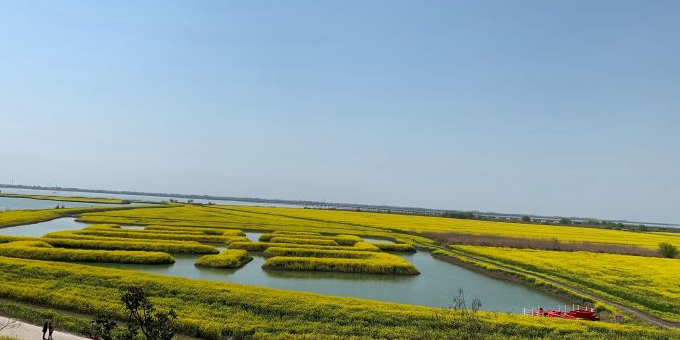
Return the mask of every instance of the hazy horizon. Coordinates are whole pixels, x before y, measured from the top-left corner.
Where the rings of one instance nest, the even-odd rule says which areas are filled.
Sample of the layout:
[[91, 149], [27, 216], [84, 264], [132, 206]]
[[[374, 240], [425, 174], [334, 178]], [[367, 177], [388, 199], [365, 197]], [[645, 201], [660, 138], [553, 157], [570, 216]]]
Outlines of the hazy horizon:
[[672, 1], [468, 2], [406, 2], [254, 1], [239, 3], [166, 1], [97, 3], [82, 1], [4, 1], [0, 3], [0, 135], [0, 183], [87, 188], [288, 199], [601, 218], [680, 223], [680, 62], [680, 3]]

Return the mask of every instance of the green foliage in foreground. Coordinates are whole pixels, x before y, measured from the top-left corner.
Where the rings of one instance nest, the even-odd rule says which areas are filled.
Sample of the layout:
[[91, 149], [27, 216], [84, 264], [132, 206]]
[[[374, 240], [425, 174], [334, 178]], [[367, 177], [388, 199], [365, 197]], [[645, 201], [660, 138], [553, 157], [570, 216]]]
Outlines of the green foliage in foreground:
[[345, 339], [360, 340], [378, 339], [382, 340], [431, 339], [529, 340], [546, 339], [575, 340], [579, 339], [600, 340], [680, 340], [680, 333], [632, 326], [487, 313], [479, 313], [479, 322], [472, 328], [467, 319], [453, 311], [359, 299], [337, 297], [217, 282], [192, 280], [114, 269], [98, 268], [94, 271], [91, 266], [6, 258], [0, 257], [0, 297], [93, 316], [103, 310], [112, 311], [117, 319], [123, 319], [127, 316], [119, 301], [119, 288], [134, 285], [142, 286], [158, 308], [175, 310], [178, 316], [177, 324], [179, 333], [207, 339], [218, 340], [225, 338], [263, 340]]
[[[166, 311], [159, 311], [149, 299], [143, 287], [135, 286], [122, 289], [121, 300], [128, 315], [125, 330], [119, 340], [143, 339], [150, 340], [170, 340], [174, 338], [177, 316], [173, 309]], [[105, 340], [112, 340], [110, 331], [105, 338]], [[106, 328], [110, 330], [111, 326], [115, 327], [115, 324], [109, 323]], [[108, 316], [113, 317], [113, 313], [107, 312]]]
[[239, 268], [252, 260], [247, 251], [240, 249], [228, 249], [217, 255], [205, 255], [199, 258], [195, 263], [196, 266], [220, 268]]
[[41, 241], [18, 241], [9, 243], [0, 244], [0, 256], [28, 259], [32, 259], [52, 261], [85, 262], [120, 263], [145, 264], [170, 264], [176, 262], [170, 254], [159, 252], [123, 251], [92, 250], [54, 248], [48, 243]]

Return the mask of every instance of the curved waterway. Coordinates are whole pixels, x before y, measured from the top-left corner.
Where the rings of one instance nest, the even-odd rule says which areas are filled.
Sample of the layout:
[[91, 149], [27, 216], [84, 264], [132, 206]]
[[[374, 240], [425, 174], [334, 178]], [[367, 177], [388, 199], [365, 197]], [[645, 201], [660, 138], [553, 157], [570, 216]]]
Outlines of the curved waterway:
[[65, 217], [44, 222], [4, 228], [0, 228], [0, 235], [21, 236], [40, 237], [48, 233], [67, 230], [81, 229], [89, 225], [88, 224], [77, 222], [71, 217]]
[[[435, 307], [446, 307], [461, 288], [469, 299], [476, 297], [482, 300], [482, 309], [502, 312], [521, 313], [523, 307], [536, 306], [552, 307], [566, 303], [564, 301], [513, 282], [494, 279], [466, 269], [436, 259], [426, 252], [420, 251], [414, 254], [401, 255], [415, 265], [422, 274], [414, 276], [313, 272], [269, 271], [261, 268], [265, 260], [260, 253], [250, 252], [254, 260], [238, 270], [195, 267], [194, 263], [201, 255], [174, 255], [176, 262], [170, 265], [100, 264], [87, 264], [103, 267], [138, 270], [143, 272], [196, 279], [228, 282], [273, 288], [312, 292], [331, 295], [362, 298]], [[71, 218], [63, 218], [52, 221], [16, 227], [0, 229], [0, 234], [28, 236], [41, 236], [45, 233], [62, 230], [84, 228], [85, 224], [76, 222]], [[247, 232], [248, 239], [257, 240], [262, 233]]]

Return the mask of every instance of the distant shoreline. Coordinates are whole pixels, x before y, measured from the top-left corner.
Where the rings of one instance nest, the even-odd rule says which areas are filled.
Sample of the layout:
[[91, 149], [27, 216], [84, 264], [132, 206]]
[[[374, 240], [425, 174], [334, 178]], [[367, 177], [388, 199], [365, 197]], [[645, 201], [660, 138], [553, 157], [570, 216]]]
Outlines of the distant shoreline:
[[[31, 190], [57, 191], [114, 194], [125, 195], [145, 196], [210, 200], [231, 201], [251, 203], [282, 204], [306, 207], [347, 210], [359, 209], [365, 211], [373, 211], [389, 213], [436, 216], [451, 212], [461, 212], [456, 210], [436, 209], [363, 204], [329, 202], [325, 202], [305, 200], [271, 199], [244, 197], [221, 196], [171, 193], [146, 192], [117, 190], [89, 189], [66, 187], [49, 187], [34, 185], [24, 185], [4, 184], [0, 183], [0, 188], [26, 189]], [[661, 227], [680, 228], [680, 224], [656, 222], [645, 222], [621, 220], [606, 220], [611, 222], [632, 225], [645, 225], [655, 227]], [[483, 215], [503, 217], [507, 216], [516, 217], [520, 217], [524, 214], [485, 212], [478, 212], [474, 212]], [[558, 219], [565, 216], [553, 216], [527, 215], [535, 219], [545, 218]], [[567, 217], [573, 219], [588, 220], [590, 218], [581, 218]]]

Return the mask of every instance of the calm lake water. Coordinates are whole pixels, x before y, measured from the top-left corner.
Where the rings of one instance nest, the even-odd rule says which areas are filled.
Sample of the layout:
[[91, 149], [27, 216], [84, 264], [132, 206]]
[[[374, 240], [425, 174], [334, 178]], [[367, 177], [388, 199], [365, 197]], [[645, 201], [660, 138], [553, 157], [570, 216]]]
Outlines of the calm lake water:
[[[64, 196], [68, 197], [72, 196], [85, 197], [108, 198], [131, 200], [141, 200], [151, 202], [156, 202], [167, 201], [170, 199], [176, 199], [182, 202], [186, 202], [187, 198], [179, 198], [171, 196], [155, 196], [102, 193], [67, 191], [38, 190], [30, 189], [1, 188], [2, 192], [30, 195], [41, 195]], [[210, 202], [223, 205], [239, 205], [262, 206], [293, 207], [299, 207], [301, 206], [294, 205], [270, 203], [260, 203], [235, 201], [221, 200], [216, 200], [194, 199], [194, 203], [201, 203], [206, 204]], [[57, 203], [44, 207], [46, 208], [51, 207], [53, 208]], [[91, 206], [91, 203], [83, 206]], [[0, 202], [0, 207], [4, 206]]]
[[12, 227], [0, 228], [0, 234], [4, 235], [40, 237], [48, 233], [66, 230], [81, 229], [89, 225], [88, 224], [76, 222], [74, 218], [69, 217], [67, 218], [61, 218], [49, 221]]
[[[437, 307], [447, 306], [461, 287], [469, 299], [476, 297], [482, 300], [482, 309], [493, 311], [521, 313], [523, 307], [538, 306], [552, 307], [566, 302], [512, 282], [493, 279], [472, 271], [433, 258], [428, 252], [420, 252], [401, 256], [415, 265], [422, 274], [414, 276], [313, 272], [265, 271], [261, 267], [265, 260], [260, 254], [251, 252], [254, 260], [237, 270], [194, 267], [194, 263], [201, 255], [174, 255], [176, 263], [169, 265], [99, 264], [87, 264], [93, 266], [137, 270], [150, 273], [196, 279], [229, 282], [273, 288], [312, 292], [330, 295], [364, 298], [385, 301]], [[52, 221], [15, 227], [0, 229], [0, 234], [20, 236], [41, 236], [50, 232], [72, 229], [80, 229], [88, 225], [77, 222], [72, 218], [63, 218]], [[262, 233], [247, 232], [248, 239], [257, 240]], [[387, 241], [370, 239], [369, 241]]]
[[76, 207], [110, 206], [128, 206], [130, 205], [116, 204], [90, 203], [86, 202], [69, 202], [63, 201], [43, 200], [24, 198], [0, 197], [0, 211], [26, 209], [51, 209], [57, 206], [63, 206], [67, 208]]

